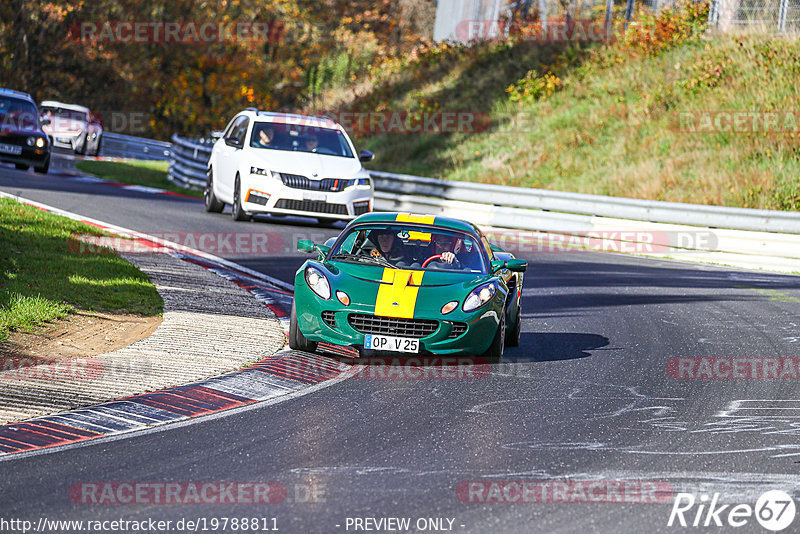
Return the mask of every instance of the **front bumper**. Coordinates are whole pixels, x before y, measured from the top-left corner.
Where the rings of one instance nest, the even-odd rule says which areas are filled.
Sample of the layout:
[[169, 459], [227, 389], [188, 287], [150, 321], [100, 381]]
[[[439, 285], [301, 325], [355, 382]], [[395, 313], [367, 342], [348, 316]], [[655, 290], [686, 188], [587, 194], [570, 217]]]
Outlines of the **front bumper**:
[[76, 151], [85, 143], [85, 135], [83, 131], [76, 134], [70, 133], [59, 133], [49, 134], [54, 147], [65, 148]]
[[[373, 315], [375, 307], [356, 303], [346, 307], [339, 303], [335, 298], [324, 300], [315, 295], [299, 277], [295, 282], [295, 297], [298, 328], [308, 340], [355, 348], [364, 355], [365, 332], [355, 329], [351, 324], [349, 318], [351, 314]], [[439, 324], [432, 333], [420, 338], [420, 354], [477, 356], [486, 352], [494, 339], [499, 323], [499, 312], [489, 304], [470, 314], [465, 313], [458, 309], [445, 316], [439, 315], [415, 315], [414, 319], [435, 321]], [[456, 337], [452, 337], [454, 325], [466, 325], [466, 330]], [[392, 352], [384, 352], [385, 355], [399, 355], [404, 353]], [[383, 334], [404, 337], [400, 334], [387, 333]], [[326, 319], [322, 319], [325, 311]], [[329, 320], [332, 316], [334, 324]]]
[[50, 151], [49, 147], [39, 148], [33, 148], [25, 146], [22, 150], [21, 154], [17, 155], [4, 153], [0, 152], [0, 162], [18, 164], [22, 164], [30, 166], [42, 167], [47, 161], [50, 156]]
[[274, 178], [254, 175], [241, 178], [241, 187], [242, 205], [245, 211], [252, 214], [267, 213], [320, 217], [343, 220], [350, 220], [372, 210], [373, 189], [351, 189], [337, 192], [308, 190], [289, 187]]

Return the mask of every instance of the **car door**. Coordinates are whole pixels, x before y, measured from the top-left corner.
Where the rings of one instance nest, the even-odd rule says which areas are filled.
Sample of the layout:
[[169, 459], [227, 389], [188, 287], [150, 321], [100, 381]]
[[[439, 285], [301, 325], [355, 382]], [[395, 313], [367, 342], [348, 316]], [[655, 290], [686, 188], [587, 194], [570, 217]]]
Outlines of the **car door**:
[[[240, 116], [235, 119], [224, 135], [219, 146], [217, 158], [215, 164], [215, 171], [216, 189], [221, 199], [228, 203], [232, 203], [234, 182], [245, 134], [247, 130], [248, 120], [247, 116]], [[239, 143], [234, 145], [233, 141], [238, 138]]]

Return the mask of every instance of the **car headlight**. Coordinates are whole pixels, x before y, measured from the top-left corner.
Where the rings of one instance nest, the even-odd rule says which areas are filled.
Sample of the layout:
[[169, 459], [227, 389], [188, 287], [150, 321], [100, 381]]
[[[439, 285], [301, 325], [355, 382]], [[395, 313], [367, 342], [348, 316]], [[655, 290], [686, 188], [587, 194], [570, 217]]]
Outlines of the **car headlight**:
[[27, 140], [27, 145], [30, 146], [34, 146], [34, 145], [36, 142], [36, 138], [34, 137], [28, 137]]
[[37, 148], [43, 148], [45, 145], [45, 139], [41, 137], [37, 138], [35, 143]]
[[347, 190], [356, 189], [367, 190], [372, 188], [371, 181], [369, 178], [357, 178], [349, 181], [348, 185], [343, 189]]
[[320, 297], [326, 300], [330, 299], [331, 295], [331, 288], [326, 276], [318, 269], [310, 266], [305, 269], [305, 280], [311, 290]]
[[470, 293], [465, 300], [462, 308], [464, 312], [470, 312], [475, 310], [489, 302], [494, 296], [497, 290], [497, 282], [489, 282], [478, 287], [471, 292]]
[[271, 176], [271, 172], [268, 170], [251, 166], [250, 173], [252, 174], [264, 176]]

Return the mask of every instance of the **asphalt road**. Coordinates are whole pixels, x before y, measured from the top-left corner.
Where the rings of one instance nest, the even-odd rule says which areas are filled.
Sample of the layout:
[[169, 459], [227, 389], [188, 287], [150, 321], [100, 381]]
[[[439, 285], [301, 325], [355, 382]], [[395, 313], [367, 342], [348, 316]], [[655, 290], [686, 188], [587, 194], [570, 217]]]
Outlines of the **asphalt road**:
[[[172, 520], [204, 518], [210, 532], [212, 518], [239, 517], [274, 519], [280, 532], [365, 532], [374, 523], [355, 523], [355, 518], [410, 518], [411, 528], [403, 530], [371, 529], [375, 532], [576, 532], [731, 531], [731, 526], [714, 529], [666, 527], [677, 492], [719, 497], [720, 503], [754, 505], [759, 495], [774, 488], [800, 497], [800, 406], [798, 381], [789, 379], [688, 380], [671, 378], [666, 366], [672, 358], [800, 358], [800, 278], [597, 253], [527, 254], [522, 343], [488, 373], [462, 379], [370, 378], [367, 373], [283, 402], [196, 419], [188, 424], [0, 463], [0, 519], [55, 520]], [[314, 237], [335, 236], [336, 228], [319, 229], [302, 220], [233, 223], [227, 215], [205, 215], [200, 202], [72, 181], [1, 168], [1, 190], [143, 232], [271, 232], [288, 242], [303, 234]], [[277, 482], [287, 489], [284, 502], [267, 504], [84, 504], [74, 492], [88, 483], [212, 482]], [[544, 483], [572, 481], [558, 502], [478, 502], [513, 481]], [[658, 487], [658, 502], [586, 502], [579, 492], [583, 481], [607, 482], [638, 481], [628, 500], [637, 501], [635, 489]], [[289, 282], [304, 258], [286, 246], [269, 258], [239, 253], [220, 255]], [[764, 531], [753, 517], [736, 532]], [[425, 518], [444, 518], [442, 525], [415, 523]], [[698, 510], [696, 505], [684, 515], [691, 524]], [[518, 494], [506, 489], [508, 501]], [[719, 516], [725, 523], [730, 507]], [[788, 531], [798, 531], [799, 518]]]

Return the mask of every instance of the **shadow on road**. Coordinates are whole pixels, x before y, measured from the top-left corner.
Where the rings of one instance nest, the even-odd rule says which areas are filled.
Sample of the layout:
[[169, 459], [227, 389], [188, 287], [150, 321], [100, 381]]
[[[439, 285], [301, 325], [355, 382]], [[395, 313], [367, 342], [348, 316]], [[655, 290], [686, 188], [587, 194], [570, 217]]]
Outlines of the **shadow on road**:
[[504, 357], [504, 361], [516, 363], [558, 361], [577, 359], [591, 356], [590, 351], [609, 345], [610, 341], [607, 337], [598, 334], [578, 333], [522, 333], [519, 348], [507, 349]]

